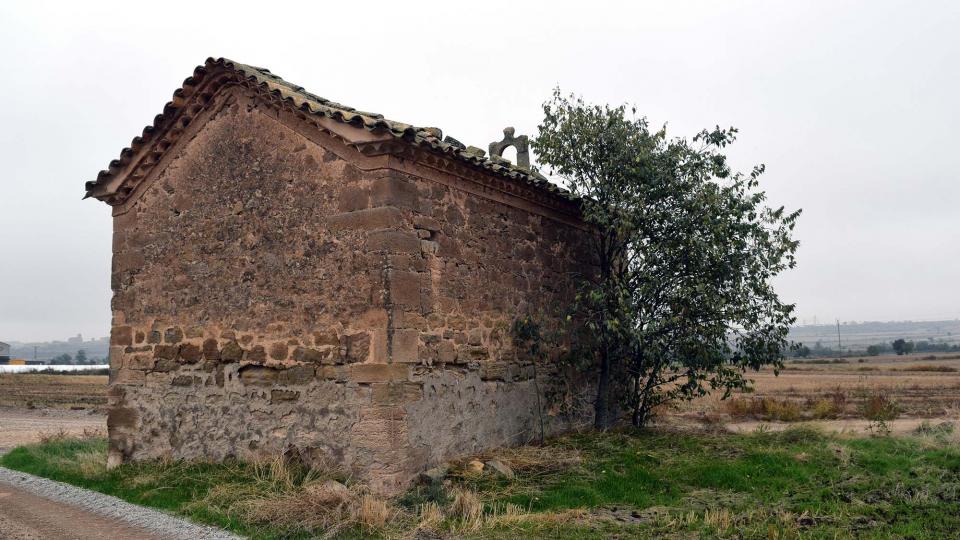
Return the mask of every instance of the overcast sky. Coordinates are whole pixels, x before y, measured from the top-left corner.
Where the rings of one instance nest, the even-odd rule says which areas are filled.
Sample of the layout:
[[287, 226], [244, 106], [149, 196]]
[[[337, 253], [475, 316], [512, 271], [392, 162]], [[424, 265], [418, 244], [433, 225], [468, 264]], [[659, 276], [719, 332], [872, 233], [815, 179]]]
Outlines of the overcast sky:
[[543, 103], [555, 85], [595, 102], [631, 102], [656, 125], [667, 122], [673, 135], [691, 135], [703, 127], [735, 125], [742, 134], [731, 155], [742, 170], [762, 161], [768, 168], [762, 184], [774, 203], [805, 210], [796, 233], [801, 241], [798, 268], [777, 281], [781, 297], [796, 304], [802, 321], [960, 318], [960, 192], [956, 137], [960, 108], [960, 2], [823, 1], [558, 3], [508, 2], [338, 2], [125, 2], [2, 2], [0, 12], [0, 340], [47, 340], [83, 332], [85, 338], [109, 334], [111, 208], [95, 200], [81, 201], [84, 181], [93, 179], [163, 107], [179, 84], [210, 55], [265, 67], [321, 96], [417, 125], [436, 126], [465, 143], [484, 147], [511, 124], [521, 133], [534, 135]]

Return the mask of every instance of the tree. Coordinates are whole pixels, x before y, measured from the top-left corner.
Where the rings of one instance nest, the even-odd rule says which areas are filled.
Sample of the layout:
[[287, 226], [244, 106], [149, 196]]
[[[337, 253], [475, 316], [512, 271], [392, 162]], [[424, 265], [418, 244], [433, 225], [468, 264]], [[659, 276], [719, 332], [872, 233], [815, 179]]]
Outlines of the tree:
[[76, 352], [75, 359], [76, 364], [82, 365], [88, 363], [86, 353], [84, 349], [81, 349]]
[[[647, 120], [625, 107], [589, 105], [576, 96], [564, 97], [556, 90], [551, 101], [544, 104], [544, 120], [533, 142], [539, 161], [560, 177], [580, 202], [584, 219], [591, 227], [590, 246], [597, 264], [596, 271], [580, 276], [575, 312], [593, 334], [597, 371], [596, 428], [606, 428], [616, 419], [614, 398], [619, 396], [632, 413], [633, 425], [644, 426], [657, 406], [676, 399], [691, 399], [718, 388], [725, 393], [748, 386], [746, 371], [768, 365], [781, 366], [789, 325], [794, 321], [793, 306], [780, 301], [770, 281], [782, 271], [795, 265], [794, 256], [798, 243], [790, 237], [800, 211], [788, 213], [782, 208], [772, 209], [764, 205], [765, 194], [757, 189], [762, 164], [746, 175], [732, 171], [722, 150], [735, 140], [736, 129], [702, 131], [691, 140], [667, 137], [665, 128], [651, 132]], [[626, 379], [627, 385], [613, 384]]]
[[903, 355], [912, 352], [914, 346], [913, 342], [906, 342], [903, 338], [899, 338], [892, 343], [892, 347], [897, 355]]
[[878, 345], [871, 345], [867, 347], [866, 351], [868, 355], [873, 356], [877, 356], [881, 353], [883, 349], [882, 346]]

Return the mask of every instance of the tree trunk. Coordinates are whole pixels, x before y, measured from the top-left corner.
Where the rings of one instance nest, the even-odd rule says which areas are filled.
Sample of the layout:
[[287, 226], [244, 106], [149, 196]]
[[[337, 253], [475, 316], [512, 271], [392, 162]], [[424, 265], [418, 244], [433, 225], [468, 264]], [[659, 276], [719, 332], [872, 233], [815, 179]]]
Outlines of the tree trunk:
[[598, 387], [595, 405], [595, 414], [594, 427], [599, 430], [606, 430], [609, 426], [609, 401], [611, 370], [609, 353], [605, 344], [600, 348], [600, 368], [598, 380]]

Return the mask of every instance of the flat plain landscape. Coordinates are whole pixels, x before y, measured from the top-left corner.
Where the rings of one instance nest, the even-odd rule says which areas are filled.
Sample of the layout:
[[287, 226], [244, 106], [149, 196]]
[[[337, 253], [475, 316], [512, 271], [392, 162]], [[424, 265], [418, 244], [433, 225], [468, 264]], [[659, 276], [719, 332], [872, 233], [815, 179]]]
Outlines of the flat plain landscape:
[[[947, 538], [960, 529], [960, 366], [956, 353], [789, 361], [777, 376], [769, 369], [753, 375], [755, 387], [724, 400], [712, 396], [663, 411], [656, 427], [643, 432], [580, 433], [551, 439], [544, 444], [494, 451], [452, 462], [436, 483], [416, 486], [399, 498], [378, 499], [341, 472], [308, 470], [280, 462], [256, 464], [136, 464], [105, 470], [105, 376], [24, 374], [0, 376], [0, 447], [20, 446], [0, 458], [4, 466], [101, 491], [138, 504], [160, 508], [257, 539], [329, 537], [366, 538], [689, 538]], [[511, 471], [507, 477], [491, 468], [495, 460]]]

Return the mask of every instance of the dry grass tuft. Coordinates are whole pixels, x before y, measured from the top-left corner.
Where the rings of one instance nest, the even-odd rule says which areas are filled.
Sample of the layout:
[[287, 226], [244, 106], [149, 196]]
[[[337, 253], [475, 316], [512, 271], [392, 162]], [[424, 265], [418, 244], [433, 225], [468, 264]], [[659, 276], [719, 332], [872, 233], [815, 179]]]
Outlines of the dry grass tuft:
[[105, 473], [106, 469], [106, 457], [103, 452], [97, 451], [83, 451], [76, 454], [74, 460], [74, 465], [81, 474], [85, 477], [97, 477]]
[[483, 504], [480, 498], [475, 492], [461, 488], [455, 488], [453, 491], [453, 501], [448, 510], [450, 517], [457, 519], [462, 528], [470, 530], [474, 530], [480, 527], [483, 521]]
[[255, 522], [268, 523], [274, 526], [296, 530], [323, 530], [328, 535], [334, 535], [338, 532], [355, 525], [368, 530], [378, 530], [383, 529], [398, 512], [385, 500], [367, 492], [364, 488], [357, 486], [350, 488], [331, 480], [312, 482], [301, 487], [279, 492], [273, 495], [237, 501], [232, 507], [244, 513]]
[[580, 450], [572, 447], [560, 446], [553, 446], [549, 447], [528, 445], [510, 448], [501, 448], [477, 457], [482, 461], [497, 459], [508, 465], [514, 472], [526, 475], [550, 474], [566, 470], [583, 462], [583, 457]]
[[953, 367], [941, 365], [917, 365], [913, 366], [907, 366], [894, 371], [915, 372], [927, 372], [950, 373], [958, 372], [958, 369]]
[[738, 417], [750, 416], [760, 419], [787, 422], [800, 420], [802, 412], [800, 404], [794, 401], [786, 399], [782, 400], [770, 398], [738, 398], [734, 397], [727, 401], [726, 405], [727, 411], [731, 416]]
[[69, 434], [61, 427], [58, 431], [52, 432], [41, 432], [37, 435], [41, 444], [47, 444], [51, 443], [60, 442], [70, 438]]
[[370, 494], [363, 494], [359, 499], [359, 503], [348, 505], [353, 521], [358, 524], [364, 527], [375, 530], [383, 528], [388, 522], [397, 512], [388, 502], [381, 498]]
[[444, 519], [444, 515], [439, 505], [435, 502], [431, 502], [420, 505], [418, 513], [418, 520], [417, 529], [435, 529]]

